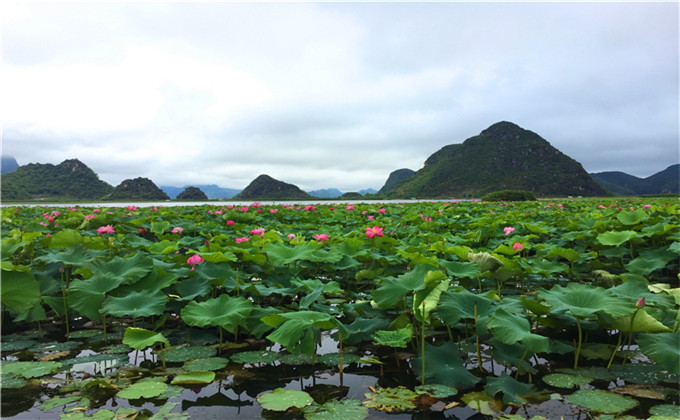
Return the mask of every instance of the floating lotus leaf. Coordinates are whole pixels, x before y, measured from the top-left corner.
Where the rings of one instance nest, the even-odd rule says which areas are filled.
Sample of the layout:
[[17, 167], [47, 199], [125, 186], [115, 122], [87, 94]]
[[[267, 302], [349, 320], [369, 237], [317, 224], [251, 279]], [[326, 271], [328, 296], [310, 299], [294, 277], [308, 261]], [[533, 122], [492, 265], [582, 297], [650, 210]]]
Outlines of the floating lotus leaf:
[[623, 395], [628, 395], [640, 398], [654, 399], [659, 400], [665, 400], [668, 396], [677, 395], [678, 391], [677, 389], [673, 389], [656, 385], [644, 384], [628, 384], [623, 386], [618, 387], [608, 390], [612, 392]]
[[502, 401], [498, 400], [484, 392], [472, 392], [462, 396], [461, 400], [474, 410], [484, 415], [493, 416], [503, 409], [503, 405]]
[[455, 388], [447, 385], [433, 384], [427, 384], [425, 385], [420, 385], [415, 387], [415, 391], [419, 394], [426, 394], [434, 398], [439, 398], [441, 399], [450, 397], [458, 394], [458, 390]]
[[89, 329], [87, 330], [70, 331], [69, 336], [70, 339], [79, 338], [88, 338], [88, 339], [100, 334], [104, 333], [100, 330]]
[[680, 374], [680, 347], [678, 344], [680, 340], [680, 335], [673, 333], [659, 333], [657, 334], [641, 334], [637, 339], [641, 351], [651, 359], [670, 372], [676, 374]]
[[56, 342], [40, 343], [28, 349], [30, 351], [36, 353], [50, 353], [76, 349], [82, 345], [82, 343], [75, 341], [67, 341], [65, 342]]
[[1, 362], [0, 367], [3, 375], [8, 375], [21, 376], [27, 379], [39, 377], [54, 373], [62, 367], [62, 363], [50, 361], [40, 362], [21, 361], [19, 362]]
[[49, 411], [56, 408], [61, 407], [76, 401], [77, 401], [83, 398], [80, 396], [71, 396], [67, 397], [57, 397], [49, 399], [45, 401], [41, 404], [36, 407], [43, 411]]
[[165, 347], [170, 347], [169, 341], [160, 333], [156, 333], [142, 328], [128, 327], [125, 332], [123, 343], [137, 350], [142, 350], [153, 345], [158, 342], [164, 343]]
[[503, 393], [503, 400], [506, 404], [510, 403], [520, 405], [526, 403], [526, 399], [522, 397], [532, 392], [532, 385], [520, 382], [511, 377], [504, 371], [499, 377], [488, 377], [485, 389], [488, 394], [494, 396], [499, 393]]
[[556, 387], [570, 389], [574, 387], [584, 385], [593, 381], [595, 379], [583, 376], [566, 374], [555, 373], [543, 376], [542, 380], [549, 385]]
[[193, 372], [184, 373], [177, 375], [171, 382], [172, 385], [178, 384], [182, 385], [201, 384], [208, 384], [212, 382], [215, 378], [215, 372], [209, 371], [191, 371]]
[[185, 362], [189, 360], [206, 358], [215, 356], [217, 351], [214, 347], [198, 346], [189, 346], [185, 347], [172, 348], [164, 351], [164, 355], [166, 362]]
[[615, 414], [622, 413], [638, 405], [638, 402], [634, 399], [603, 390], [595, 389], [587, 389], [583, 390], [579, 390], [567, 397], [568, 402], [598, 413]]
[[373, 335], [373, 341], [377, 344], [392, 347], [407, 348], [407, 343], [411, 341], [413, 333], [413, 328], [410, 323], [406, 327], [395, 330], [387, 330], [376, 331]]
[[295, 390], [287, 390], [280, 388], [278, 388], [273, 391], [265, 393], [256, 398], [261, 405], [265, 409], [276, 411], [285, 411], [292, 407], [300, 409], [313, 403], [312, 397], [306, 392]]
[[250, 351], [240, 352], [235, 354], [231, 356], [231, 360], [236, 363], [245, 363], [249, 364], [260, 363], [270, 363], [275, 361], [279, 359], [279, 354], [275, 352], [264, 350], [260, 351]]
[[65, 360], [61, 362], [64, 367], [70, 367], [75, 365], [84, 364], [100, 363], [106, 361], [116, 361], [116, 364], [122, 364], [130, 362], [127, 354], [92, 354], [86, 356], [69, 359]]
[[494, 271], [504, 265], [502, 261], [489, 253], [485, 252], [476, 253], [472, 252], [468, 252], [468, 257], [469, 261], [473, 262], [478, 265], [482, 272], [489, 271]]
[[622, 367], [619, 365], [614, 365], [609, 369], [613, 374], [628, 383], [649, 384], [656, 384], [662, 382], [672, 383], [675, 384], [680, 383], [680, 374], [669, 372], [657, 363], [628, 363]]
[[649, 413], [655, 416], [663, 416], [678, 419], [676, 418], [680, 418], [680, 405], [664, 404], [654, 406], [649, 409]]
[[16, 340], [10, 341], [3, 337], [2, 340], [2, 352], [14, 352], [26, 349], [36, 345], [38, 343], [33, 340]]
[[631, 231], [625, 230], [627, 231], [611, 231], [599, 234], [596, 239], [603, 245], [617, 247], [631, 239], [639, 236], [637, 232]]
[[2, 376], [0, 378], [0, 388], [5, 389], [15, 389], [22, 388], [27, 385], [28, 385], [28, 381], [22, 378], [19, 378], [13, 375], [7, 374], [3, 370]]
[[199, 359], [191, 360], [185, 363], [183, 367], [188, 371], [211, 371], [220, 370], [227, 366], [229, 362], [229, 358], [219, 357], [210, 357]]
[[[329, 353], [319, 356], [317, 359], [319, 363], [330, 366], [339, 366], [340, 360], [340, 353]], [[362, 359], [358, 356], [350, 353], [343, 353], [343, 365], [345, 365], [359, 362]]]
[[313, 355], [302, 353], [295, 354], [286, 354], [280, 357], [280, 361], [285, 364], [292, 365], [296, 365], [313, 364], [314, 360], [315, 360]]
[[164, 393], [169, 386], [163, 382], [155, 381], [144, 381], [135, 383], [123, 389], [117, 393], [117, 397], [128, 399], [151, 398], [157, 397]]
[[310, 420], [362, 420], [368, 417], [368, 408], [362, 405], [361, 401], [354, 399], [346, 399], [340, 401], [332, 400], [320, 405], [313, 404], [304, 408], [305, 419]]
[[410, 410], [416, 408], [415, 399], [420, 395], [404, 387], [398, 387], [396, 388], [379, 388], [374, 392], [365, 394], [366, 400], [362, 401], [362, 404], [366, 407], [382, 411], [391, 412], [398, 412]]
[[617, 374], [613, 373], [614, 367], [611, 371], [602, 366], [592, 366], [594, 367], [580, 368], [577, 370], [564, 368], [562, 369], [558, 369], [559, 372], [578, 376], [582, 376], [594, 379], [606, 381], [616, 381], [618, 377]]
[[272, 264], [279, 265], [288, 265], [299, 260], [309, 260], [318, 248], [317, 244], [311, 241], [292, 246], [288, 246], [283, 243], [267, 243], [263, 248], [263, 250], [267, 255]]

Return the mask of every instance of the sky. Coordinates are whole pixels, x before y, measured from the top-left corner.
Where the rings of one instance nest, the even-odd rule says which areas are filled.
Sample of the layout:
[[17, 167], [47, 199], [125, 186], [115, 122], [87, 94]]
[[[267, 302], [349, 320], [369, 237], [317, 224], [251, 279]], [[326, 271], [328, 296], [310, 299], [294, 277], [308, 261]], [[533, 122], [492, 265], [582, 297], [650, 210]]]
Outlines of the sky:
[[114, 187], [127, 178], [146, 177], [159, 186], [213, 184], [228, 188], [243, 188], [263, 173], [306, 190], [337, 188], [343, 192], [382, 187], [391, 172], [401, 168], [420, 169], [429, 156], [448, 144], [461, 143], [499, 121], [509, 121], [536, 133], [582, 165], [587, 172], [620, 171], [644, 178], [679, 162], [679, 3], [602, 3], [333, 2], [260, 3], [244, 2], [32, 2], [2, 1], [2, 63], [0, 69], [2, 136], [2, 154], [14, 156], [19, 163], [53, 163], [76, 157]]

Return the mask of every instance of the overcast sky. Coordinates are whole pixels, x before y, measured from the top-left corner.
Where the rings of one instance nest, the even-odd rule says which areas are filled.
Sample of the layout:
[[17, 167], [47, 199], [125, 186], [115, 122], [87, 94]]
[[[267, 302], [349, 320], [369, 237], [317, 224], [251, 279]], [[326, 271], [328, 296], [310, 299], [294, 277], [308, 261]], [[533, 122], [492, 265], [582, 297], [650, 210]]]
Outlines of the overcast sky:
[[14, 156], [20, 165], [32, 162], [57, 164], [66, 159], [78, 158], [114, 187], [126, 178], [148, 177], [158, 185], [216, 184], [223, 187], [242, 188], [262, 173], [307, 190], [329, 188], [351, 191], [381, 187], [391, 171], [401, 168], [421, 169], [426, 158], [447, 144], [460, 143], [499, 121], [510, 121], [537, 133], [590, 172], [621, 171], [644, 178], [679, 162], [678, 3], [285, 3], [67, 2], [15, 3], [2, 1], [2, 154]]

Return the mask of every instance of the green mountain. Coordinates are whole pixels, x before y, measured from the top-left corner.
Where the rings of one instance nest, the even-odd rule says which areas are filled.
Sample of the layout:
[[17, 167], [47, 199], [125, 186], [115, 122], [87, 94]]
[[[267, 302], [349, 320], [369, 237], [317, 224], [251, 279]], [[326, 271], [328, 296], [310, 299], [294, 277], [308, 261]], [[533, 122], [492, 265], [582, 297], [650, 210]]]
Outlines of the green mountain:
[[[218, 186], [214, 184], [194, 184], [193, 186], [204, 192], [209, 199], [230, 199], [240, 192], [240, 189], [224, 188]], [[184, 187], [168, 186], [158, 186], [162, 190], [172, 198], [175, 198], [186, 189], [190, 185], [185, 185]]]
[[103, 196], [112, 192], [113, 187], [104, 181], [99, 180], [98, 175], [77, 159], [64, 160], [60, 165], [32, 163], [20, 166], [12, 172], [2, 175], [1, 183], [3, 200], [39, 200], [99, 199]]
[[200, 188], [189, 186], [176, 197], [177, 200], [208, 200], [207, 196]]
[[387, 180], [383, 187], [378, 191], [378, 194], [386, 194], [393, 190], [398, 184], [413, 176], [416, 172], [412, 170], [407, 168], [403, 168], [394, 171], [389, 175]]
[[636, 177], [623, 172], [613, 171], [590, 174], [593, 179], [601, 185], [618, 195], [638, 195], [651, 194], [680, 193], [680, 164], [676, 164], [668, 167], [664, 170], [645, 178]]
[[0, 174], [4, 174], [12, 172], [18, 168], [19, 166], [15, 158], [11, 156], [3, 156], [5, 155], [1, 156], [0, 167]]
[[169, 196], [155, 185], [150, 179], [139, 177], [134, 179], [127, 179], [123, 181], [119, 185], [115, 187], [111, 193], [103, 198], [105, 200], [126, 200], [147, 201], [170, 200]]
[[234, 199], [241, 200], [280, 200], [303, 199], [308, 199], [313, 198], [296, 186], [279, 181], [267, 175], [260, 175], [254, 180], [240, 193], [235, 196]]
[[490, 192], [501, 190], [525, 190], [533, 192], [537, 196], [596, 196], [609, 195], [608, 191], [593, 180], [579, 163], [559, 151], [538, 135], [509, 122], [499, 122], [491, 126], [476, 136], [469, 138], [462, 143], [447, 145], [429, 157], [425, 162], [425, 166], [393, 189], [388, 196], [406, 198], [412, 197], [427, 198], [465, 196], [473, 196], [478, 197]]

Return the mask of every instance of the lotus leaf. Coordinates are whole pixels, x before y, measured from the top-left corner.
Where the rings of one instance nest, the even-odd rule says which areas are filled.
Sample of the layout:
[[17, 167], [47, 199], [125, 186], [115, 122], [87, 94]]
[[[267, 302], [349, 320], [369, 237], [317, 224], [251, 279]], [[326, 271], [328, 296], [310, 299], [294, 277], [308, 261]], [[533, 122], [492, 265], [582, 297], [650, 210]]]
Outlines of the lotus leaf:
[[128, 399], [151, 398], [157, 397], [164, 393], [169, 386], [163, 382], [155, 381], [141, 381], [128, 386], [117, 393], [117, 397]]
[[16, 362], [3, 362], [0, 364], [0, 368], [3, 375], [10, 375], [21, 376], [27, 379], [39, 377], [54, 373], [62, 367], [62, 363], [50, 361], [43, 362], [21, 361]]
[[298, 365], [313, 364], [316, 358], [312, 355], [303, 353], [298, 353], [296, 354], [286, 354], [280, 357], [281, 363], [291, 365], [297, 366]]
[[278, 360], [279, 355], [276, 352], [264, 350], [259, 351], [250, 351], [240, 352], [235, 354], [231, 356], [232, 361], [236, 363], [245, 363], [249, 364], [260, 363], [270, 363]]
[[[340, 353], [328, 353], [322, 355], [318, 358], [318, 362], [330, 366], [339, 366], [340, 360]], [[345, 365], [359, 362], [362, 359], [358, 356], [350, 353], [343, 353], [343, 365]]]
[[142, 350], [153, 345], [158, 342], [164, 343], [165, 347], [170, 347], [169, 341], [160, 333], [155, 333], [145, 329], [132, 327], [128, 327], [125, 332], [123, 343], [137, 350]]
[[544, 299], [552, 306], [554, 310], [563, 308], [568, 310], [577, 317], [582, 318], [588, 318], [593, 317], [596, 313], [601, 311], [616, 317], [630, 315], [634, 312], [635, 308], [634, 302], [627, 299], [615, 296], [610, 290], [579, 283], [569, 283], [566, 288], [556, 284], [551, 290], [540, 289], [538, 293], [539, 297]]
[[182, 385], [203, 384], [208, 384], [212, 382], [215, 378], [215, 372], [209, 371], [191, 371], [191, 372], [180, 374], [175, 377], [171, 382], [172, 385], [178, 384]]
[[200, 327], [211, 326], [218, 326], [232, 333], [235, 331], [239, 324], [245, 320], [253, 309], [253, 303], [246, 299], [241, 297], [231, 297], [226, 294], [222, 294], [217, 298], [208, 300], [204, 302], [190, 302], [181, 310], [181, 317], [187, 325]]
[[457, 389], [450, 386], [437, 384], [428, 384], [424, 385], [420, 385], [415, 387], [415, 391], [419, 394], [426, 394], [434, 398], [438, 398], [442, 399], [457, 395], [458, 391]]
[[184, 347], [172, 348], [164, 352], [166, 362], [185, 362], [189, 360], [206, 358], [215, 356], [217, 351], [214, 347], [190, 346]]
[[267, 255], [272, 263], [276, 265], [288, 265], [299, 260], [309, 260], [314, 253], [318, 248], [317, 244], [310, 241], [290, 247], [282, 243], [269, 243], [264, 246], [263, 250]]
[[679, 394], [677, 389], [668, 388], [656, 385], [644, 384], [627, 384], [627, 385], [616, 387], [608, 391], [623, 395], [630, 395], [635, 397], [660, 400], [664, 400], [670, 396]]
[[[425, 376], [426, 382], [435, 383], [452, 386], [458, 388], [468, 388], [473, 386], [481, 380], [474, 375], [465, 367], [456, 343], [452, 341], [448, 341], [442, 345], [437, 347], [425, 342], [425, 352], [426, 356], [425, 371]], [[422, 354], [411, 361], [413, 367], [420, 367], [422, 363]], [[421, 368], [414, 369], [421, 380]]]
[[680, 374], [680, 346], [677, 345], [680, 341], [680, 335], [673, 333], [660, 333], [656, 334], [641, 334], [637, 339], [641, 351], [651, 359], [658, 363], [662, 367], [672, 373]]
[[476, 253], [472, 252], [468, 252], [468, 257], [469, 261], [473, 262], [478, 265], [482, 272], [489, 271], [494, 271], [504, 265], [502, 261], [489, 253], [485, 252]]
[[643, 276], [647, 276], [654, 271], [659, 270], [665, 268], [667, 264], [666, 261], [660, 258], [648, 258], [643, 256], [636, 258], [625, 265], [625, 268], [632, 273], [637, 274]]
[[638, 310], [633, 319], [633, 324], [631, 330], [631, 321], [632, 315], [630, 316], [622, 317], [617, 319], [612, 326], [617, 330], [628, 333], [631, 332], [644, 332], [648, 333], [671, 332], [671, 329], [663, 324], [647, 313], [645, 309]]
[[599, 234], [596, 239], [603, 245], [617, 247], [631, 239], [639, 236], [637, 232], [631, 231], [625, 230], [627, 231], [611, 231]]
[[513, 344], [521, 340], [526, 347], [534, 353], [549, 352], [549, 341], [547, 337], [536, 334], [530, 332], [530, 325], [528, 319], [515, 315], [511, 314], [501, 307], [489, 318], [488, 327], [492, 332], [495, 338], [504, 343], [509, 344]]
[[8, 340], [4, 336], [2, 339], [2, 352], [14, 352], [26, 349], [31, 347], [37, 344], [37, 342], [33, 340]]
[[355, 345], [363, 341], [371, 340], [373, 334], [377, 331], [383, 328], [387, 328], [390, 322], [387, 318], [382, 316], [371, 318], [365, 318], [357, 316], [352, 323], [348, 325], [344, 325], [347, 335], [348, 336], [343, 335], [343, 342], [347, 345]]
[[100, 311], [118, 317], [131, 316], [132, 318], [145, 317], [155, 315], [159, 315], [163, 313], [168, 299], [167, 295], [160, 291], [153, 293], [146, 291], [141, 291], [137, 292], [132, 292], [122, 297], [108, 296], [104, 302]]
[[220, 370], [224, 368], [228, 365], [229, 359], [222, 357], [212, 357], [208, 358], [197, 359], [191, 360], [185, 363], [183, 367], [188, 371], [211, 371]]
[[379, 388], [374, 392], [365, 394], [366, 400], [362, 401], [362, 404], [367, 407], [382, 411], [391, 412], [396, 412], [405, 411], [416, 408], [415, 399], [418, 398], [418, 394], [404, 387], [398, 387], [396, 388]]
[[373, 298], [380, 308], [388, 308], [393, 307], [402, 302], [403, 297], [410, 292], [426, 288], [425, 279], [429, 272], [434, 270], [433, 266], [426, 264], [415, 265], [413, 270], [396, 278], [392, 277], [385, 279], [381, 285], [373, 291]]
[[[442, 261], [444, 262], [440, 263], [446, 268], [448, 274], [456, 278], [467, 278], [476, 279], [481, 273], [480, 266], [473, 262]], [[511, 251], [514, 253], [516, 252], [513, 250]]]
[[475, 319], [475, 304], [478, 318], [487, 316], [494, 309], [495, 302], [483, 296], [472, 293], [466, 289], [458, 288], [460, 289], [451, 288], [447, 291], [443, 292], [438, 306], [437, 311], [442, 320], [448, 325], [452, 327], [456, 325], [460, 319]]
[[278, 388], [273, 391], [265, 393], [256, 398], [261, 405], [265, 409], [276, 411], [285, 411], [292, 407], [300, 409], [313, 403], [312, 397], [308, 393], [301, 391]]
[[485, 388], [486, 392], [491, 395], [495, 395], [500, 392], [503, 393], [503, 401], [507, 404], [513, 404], [520, 405], [526, 403], [526, 399], [522, 397], [532, 392], [532, 386], [518, 381], [511, 377], [504, 371], [499, 377], [491, 377], [487, 378], [487, 384]]
[[584, 385], [593, 381], [595, 379], [583, 376], [566, 374], [555, 373], [543, 376], [542, 380], [549, 385], [556, 387], [569, 389], [578, 386]]
[[471, 408], [484, 415], [493, 416], [503, 409], [503, 405], [502, 401], [498, 400], [484, 392], [471, 392], [462, 396], [461, 400], [467, 404]]
[[19, 313], [27, 311], [40, 302], [40, 291], [38, 283], [32, 273], [20, 271], [7, 271], [4, 268], [0, 274], [0, 302], [4, 305]]
[[294, 353], [303, 352], [309, 354], [314, 353], [317, 333], [313, 329], [318, 328], [330, 329], [336, 325], [331, 320], [331, 315], [312, 311], [297, 311], [299, 312], [277, 313], [265, 317], [261, 320], [268, 325], [276, 327], [274, 331], [266, 337], [271, 341], [276, 342], [287, 347], [288, 351]]
[[362, 420], [368, 417], [368, 409], [362, 405], [361, 401], [354, 399], [346, 399], [340, 401], [334, 400], [328, 401], [321, 405], [314, 404], [304, 408], [304, 414], [306, 419], [311, 420]]
[[645, 219], [646, 215], [645, 211], [639, 210], [633, 211], [623, 211], [617, 214], [616, 218], [623, 224], [627, 226], [631, 226], [637, 224], [641, 222]]
[[618, 413], [622, 413], [638, 405], [638, 402], [634, 399], [603, 390], [595, 389], [586, 389], [584, 390], [579, 390], [568, 396], [568, 402], [595, 412], [613, 414]]
[[668, 404], [663, 404], [654, 406], [649, 409], [649, 413], [655, 416], [664, 416], [674, 418], [680, 418], [680, 406], [676, 405]]
[[386, 330], [376, 331], [373, 335], [373, 339], [376, 344], [381, 345], [385, 345], [391, 347], [395, 347], [406, 348], [409, 341], [410, 343], [413, 333], [413, 328], [410, 323], [405, 327], [400, 329], [384, 331]]
[[43, 411], [49, 411], [56, 408], [61, 407], [79, 400], [83, 397], [79, 396], [70, 396], [68, 397], [57, 397], [49, 399], [40, 404], [37, 408]]
[[100, 310], [106, 298], [106, 294], [120, 285], [123, 279], [119, 278], [110, 279], [103, 276], [94, 276], [86, 280], [81, 280], [77, 279], [72, 281], [68, 289], [68, 300], [69, 306], [76, 310], [82, 315], [92, 320], [100, 320]]
[[94, 275], [100, 275], [110, 279], [116, 279], [116, 281], [122, 281], [123, 284], [132, 284], [138, 281], [148, 274], [152, 269], [154, 265], [152, 258], [139, 251], [131, 257], [123, 258], [117, 256], [108, 261], [97, 259], [87, 265]]
[[22, 388], [27, 385], [28, 385], [28, 381], [22, 378], [15, 377], [14, 375], [6, 374], [5, 375], [4, 371], [0, 377], [0, 389], [15, 389]]

